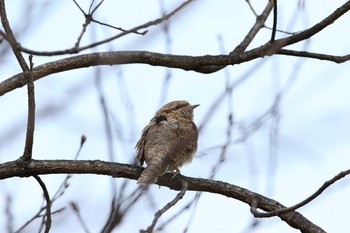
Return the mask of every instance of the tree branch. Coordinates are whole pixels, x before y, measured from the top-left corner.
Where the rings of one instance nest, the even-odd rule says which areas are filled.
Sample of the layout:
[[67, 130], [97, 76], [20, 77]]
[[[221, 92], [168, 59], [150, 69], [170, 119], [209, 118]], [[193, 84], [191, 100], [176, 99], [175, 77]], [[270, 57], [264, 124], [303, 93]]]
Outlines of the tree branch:
[[[217, 71], [216, 67], [220, 66], [222, 68], [229, 65], [239, 64], [262, 57], [266, 55], [270, 55], [271, 44], [233, 56], [229, 55], [214, 55], [196, 56], [174, 55], [164, 54], [142, 51], [128, 51], [108, 52], [94, 53], [75, 56], [43, 64], [34, 68], [32, 73], [34, 81], [52, 74], [92, 66], [103, 65], [137, 64], [148, 64], [154, 66], [177, 68], [185, 70], [191, 70], [203, 73], [209, 73]], [[26, 85], [28, 81], [25, 77], [25, 73], [19, 73], [7, 79], [0, 83], [0, 96], [15, 89]], [[315, 56], [315, 53], [300, 52], [306, 58], [308, 53], [310, 58], [329, 60], [337, 63], [341, 63], [350, 60], [350, 55], [342, 56], [327, 55]], [[276, 49], [276, 55], [280, 52], [284, 54], [292, 50], [284, 50]], [[215, 69], [204, 69], [212, 66]]]
[[[231, 55], [235, 55], [240, 53], [246, 50], [246, 49], [255, 37], [261, 28], [265, 26], [264, 25], [274, 5], [272, 1], [269, 1], [267, 5], [260, 16], [256, 16], [256, 21], [255, 23], [243, 40], [230, 54]], [[252, 8], [249, 1], [248, 3], [252, 10]]]
[[37, 181], [41, 187], [43, 191], [46, 202], [46, 216], [45, 229], [45, 233], [48, 233], [50, 231], [52, 219], [51, 221], [51, 200], [47, 189], [45, 184], [38, 175], [33, 175], [33, 176]]
[[273, 9], [274, 7], [273, 16], [273, 24], [271, 37], [270, 41], [272, 42], [276, 39], [275, 38], [277, 27], [277, 16], [278, 12], [277, 7], [277, 0], [274, 0], [272, 1], [274, 6]]
[[341, 179], [350, 174], [350, 170], [346, 170], [341, 172], [335, 176], [331, 179], [325, 182], [317, 191], [307, 198], [299, 203], [287, 208], [281, 209], [279, 209], [272, 211], [264, 213], [258, 212], [256, 208], [252, 207], [251, 211], [255, 217], [261, 218], [265, 218], [274, 216], [293, 211], [309, 203], [321, 194], [326, 189], [337, 181]]
[[6, 37], [5, 37], [8, 41], [17, 60], [22, 69], [23, 73], [23, 77], [28, 85], [27, 84], [28, 102], [28, 109], [27, 128], [25, 141], [25, 145], [23, 154], [21, 158], [27, 161], [31, 159], [34, 136], [35, 114], [35, 101], [34, 86], [34, 82], [32, 72], [33, 67], [32, 56], [29, 56], [30, 64], [30, 68], [27, 64], [21, 52], [18, 47], [18, 44], [10, 26], [7, 16], [5, 6], [5, 0], [0, 0], [0, 16], [2, 24], [6, 33]]
[[181, 180], [182, 186], [181, 190], [180, 191], [173, 200], [172, 200], [168, 203], [162, 208], [155, 213], [154, 218], [150, 226], [145, 230], [140, 230], [141, 233], [152, 233], [156, 224], [161, 216], [168, 210], [184, 197], [185, 194], [187, 190], [187, 184], [186, 180]]
[[311, 58], [315, 59], [331, 61], [339, 64], [350, 60], [350, 54], [349, 54], [342, 56], [337, 56], [326, 54], [315, 53], [303, 51], [298, 51], [285, 49], [281, 49], [276, 53], [278, 54], [292, 56], [298, 57]]
[[[125, 178], [137, 180], [142, 172], [142, 168], [126, 164], [114, 163], [97, 160], [92, 161], [84, 160], [79, 161], [75, 160], [32, 160], [28, 162], [23, 162], [22, 159], [0, 164], [0, 179], [4, 179], [14, 177], [25, 177], [37, 175], [52, 174], [91, 174], [108, 175], [114, 177]], [[233, 185], [225, 182], [212, 180], [188, 177], [178, 175], [171, 181], [172, 174], [166, 174], [159, 178], [157, 184], [175, 190], [181, 190], [182, 186], [181, 179], [187, 180], [188, 186], [187, 191], [197, 191], [214, 193], [239, 200], [249, 205], [263, 210], [267, 212], [285, 208], [287, 208], [276, 201], [238, 186]], [[303, 232], [326, 232], [319, 227], [311, 222], [301, 214], [295, 211], [290, 212], [277, 215], [291, 227], [298, 229]]]
[[[17, 44], [21, 51], [31, 54], [39, 56], [51, 56], [55, 55], [72, 54], [78, 53], [85, 50], [96, 47], [100, 45], [104, 44], [119, 38], [131, 33], [138, 33], [139, 30], [150, 27], [151, 26], [159, 24], [169, 19], [193, 1], [194, 0], [187, 0], [181, 4], [176, 8], [167, 14], [161, 17], [143, 24], [135, 27], [129, 30], [125, 30], [119, 34], [116, 35], [111, 37], [85, 46], [77, 47], [78, 43], [73, 47], [69, 49], [56, 51], [36, 51], [28, 49], [23, 47], [19, 44]], [[138, 34], [140, 34], [144, 35], [148, 32], [146, 31], [143, 32]]]

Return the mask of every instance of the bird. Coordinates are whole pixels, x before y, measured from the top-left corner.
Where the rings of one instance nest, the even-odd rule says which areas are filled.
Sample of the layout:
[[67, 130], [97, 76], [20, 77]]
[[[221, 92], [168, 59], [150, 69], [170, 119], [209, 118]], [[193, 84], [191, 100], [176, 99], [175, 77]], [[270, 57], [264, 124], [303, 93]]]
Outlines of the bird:
[[191, 162], [197, 149], [198, 133], [197, 127], [193, 120], [193, 110], [200, 105], [198, 104], [192, 105], [188, 102], [184, 100], [175, 100], [166, 104], [158, 110], [148, 124], [143, 130], [140, 138], [136, 144], [135, 148], [137, 152], [136, 162], [142, 167], [145, 161], [147, 165], [136, 182], [139, 184], [153, 184], [157, 182], [158, 178], [167, 172], [176, 171], [172, 178], [173, 178], [180, 173], [180, 167]]

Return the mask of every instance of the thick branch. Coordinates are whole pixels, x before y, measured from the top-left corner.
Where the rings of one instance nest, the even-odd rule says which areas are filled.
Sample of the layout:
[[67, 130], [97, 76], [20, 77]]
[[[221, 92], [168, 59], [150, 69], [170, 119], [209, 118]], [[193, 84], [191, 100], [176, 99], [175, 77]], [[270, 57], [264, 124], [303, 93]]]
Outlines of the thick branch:
[[[0, 164], [0, 179], [4, 179], [14, 177], [26, 177], [35, 175], [54, 174], [92, 174], [109, 175], [114, 177], [127, 178], [137, 180], [142, 171], [140, 168], [125, 164], [106, 162], [98, 160], [93, 161], [61, 160], [32, 160], [28, 162], [19, 160]], [[185, 179], [188, 184], [187, 191], [199, 191], [219, 194], [239, 200], [260, 209], [268, 211], [285, 208], [283, 205], [273, 200], [243, 188], [224, 182], [204, 179], [187, 177], [179, 175], [170, 181], [172, 174], [167, 174], [159, 178], [157, 184], [168, 187], [175, 190], [182, 190], [181, 179]], [[298, 212], [292, 211], [278, 216], [284, 221], [292, 227], [298, 229], [302, 232], [324, 232], [322, 229], [311, 222]]]
[[[147, 64], [155, 66], [159, 66], [189, 70], [205, 73], [210, 73], [218, 70], [206, 69], [202, 69], [206, 67], [224, 67], [230, 65], [238, 64], [259, 58], [265, 56], [271, 46], [270, 47], [266, 46], [261, 46], [260, 49], [255, 49], [235, 56], [227, 55], [215, 55], [195, 56], [173, 55], [164, 54], [142, 51], [128, 51], [108, 52], [94, 53], [75, 56], [48, 63], [35, 67], [32, 72], [34, 81], [52, 74], [70, 70], [100, 65], [109, 65], [132, 64]], [[15, 89], [26, 85], [28, 81], [24, 73], [20, 73], [7, 79], [0, 83], [0, 96]], [[350, 60], [350, 55], [343, 56], [323, 55], [319, 57], [313, 55], [313, 53], [309, 53], [311, 58], [324, 59], [340, 63]], [[277, 50], [276, 53], [280, 51], [288, 51], [286, 50]]]

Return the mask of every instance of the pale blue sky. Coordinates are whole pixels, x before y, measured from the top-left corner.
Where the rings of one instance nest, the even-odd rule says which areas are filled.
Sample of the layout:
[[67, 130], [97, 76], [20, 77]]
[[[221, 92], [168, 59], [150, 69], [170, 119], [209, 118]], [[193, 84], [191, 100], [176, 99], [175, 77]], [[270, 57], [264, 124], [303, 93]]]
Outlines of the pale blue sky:
[[[102, 85], [113, 119], [115, 143], [114, 147], [116, 161], [125, 163], [133, 160], [134, 146], [140, 132], [161, 104], [176, 99], [184, 99], [201, 106], [195, 110], [195, 120], [199, 126], [203, 121], [212, 104], [225, 89], [226, 75], [229, 74], [229, 83], [233, 83], [250, 70], [252, 71], [247, 80], [238, 86], [233, 93], [234, 124], [231, 140], [235, 141], [241, 137], [241, 129], [247, 127], [272, 106], [276, 92], [287, 87], [279, 109], [281, 114], [276, 148], [270, 146], [270, 136], [272, 121], [268, 121], [244, 143], [232, 144], [229, 148], [225, 163], [214, 178], [247, 188], [272, 198], [287, 206], [299, 202], [314, 192], [326, 181], [341, 171], [349, 168], [350, 108], [349, 77], [350, 68], [348, 64], [336, 64], [331, 62], [282, 56], [273, 56], [234, 66], [212, 74], [204, 74], [176, 69], [171, 70], [172, 77], [166, 99], [160, 100], [166, 68], [143, 65], [101, 66]], [[73, 159], [82, 133], [88, 137], [79, 159], [94, 159], [109, 160], [106, 144], [102, 115], [95, 86], [95, 67], [48, 76], [36, 82], [37, 111], [47, 106], [57, 110], [58, 114], [38, 116], [35, 134], [34, 159]], [[217, 36], [221, 36], [226, 53], [231, 51], [244, 37], [256, 20], [245, 1], [207, 0], [194, 2], [170, 20], [171, 51], [174, 54], [201, 55], [222, 53]], [[69, 48], [73, 46], [85, 20], [72, 0], [60, 1], [48, 1], [45, 8], [34, 8], [34, 14], [27, 17], [29, 29], [20, 40], [24, 47], [43, 51]], [[244, 232], [252, 219], [248, 205], [222, 196], [206, 193], [201, 198], [188, 232]], [[110, 178], [99, 176], [75, 175], [71, 180], [71, 185], [60, 201], [54, 204], [54, 209], [64, 206], [70, 201], [77, 201], [91, 232], [98, 232], [106, 219], [111, 195]], [[298, 210], [307, 218], [328, 232], [342, 232], [350, 227], [346, 216], [350, 205], [347, 201], [350, 193], [349, 177], [331, 187], [309, 205]], [[26, 116], [26, 88], [21, 88], [0, 97], [1, 120], [0, 133], [16, 128], [14, 136], [7, 140], [5, 134], [0, 134], [0, 162], [16, 159], [22, 151]], [[207, 178], [211, 168], [216, 162], [221, 150], [205, 150], [225, 143], [226, 137], [228, 101], [226, 97], [200, 135], [198, 155], [191, 164], [181, 169], [183, 175]], [[133, 1], [105, 1], [95, 17], [99, 20], [127, 29], [160, 17], [159, 1]], [[29, 219], [40, 206], [42, 194], [38, 184], [31, 178], [14, 178], [0, 182], [0, 209], [3, 213], [7, 193], [13, 196], [14, 222], [16, 228]], [[296, 13], [298, 1], [280, 1], [278, 27], [283, 30], [298, 31], [305, 29], [318, 22], [346, 1], [305, 0], [305, 7]], [[315, 52], [342, 55], [349, 53], [348, 32], [349, 13], [306, 43], [297, 44], [290, 47]], [[159, 26], [153, 26], [145, 36], [132, 34], [87, 52], [117, 50], [144, 50], [165, 53], [166, 49], [165, 37]], [[123, 224], [114, 232], [135, 232], [148, 226], [151, 222], [155, 211], [145, 199], [136, 205], [125, 218]], [[70, 209], [59, 215], [55, 215], [51, 232], [83, 232]], [[25, 1], [7, 0], [8, 16], [15, 33], [20, 33], [16, 29], [23, 25]], [[261, 225], [251, 232], [298, 232], [277, 218], [261, 220]], [[0, 62], [0, 82], [21, 71], [13, 57], [8, 56]], [[152, 192], [159, 209], [177, 194], [167, 188], [153, 186]], [[93, 38], [104, 38], [117, 32], [98, 26], [93, 26], [81, 43], [86, 44]], [[192, 209], [169, 225], [165, 232], [182, 232], [191, 214]], [[55, 192], [64, 176], [53, 175], [43, 177], [51, 193]], [[188, 192], [183, 200], [161, 218], [160, 224], [193, 198], [194, 193]], [[270, 31], [264, 28], [249, 48], [265, 43], [270, 37]], [[276, 168], [273, 180], [269, 174], [269, 160], [271, 153], [276, 153]], [[35, 65], [63, 58], [34, 56]], [[267, 1], [251, 1], [257, 12], [261, 12]], [[167, 1], [166, 11], [174, 9], [181, 1]], [[129, 190], [136, 188], [136, 181], [130, 181]], [[4, 230], [4, 219], [0, 217], [0, 231]], [[37, 230], [34, 223], [27, 231]], [[132, 109], [128, 108], [126, 100], [132, 102]], [[277, 33], [278, 38], [286, 35]], [[82, 5], [87, 12], [88, 5]]]

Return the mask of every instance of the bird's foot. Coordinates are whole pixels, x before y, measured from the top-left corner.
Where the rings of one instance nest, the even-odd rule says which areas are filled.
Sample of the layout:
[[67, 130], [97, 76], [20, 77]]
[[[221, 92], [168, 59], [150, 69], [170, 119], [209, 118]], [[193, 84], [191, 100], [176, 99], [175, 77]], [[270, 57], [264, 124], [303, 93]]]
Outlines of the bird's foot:
[[180, 175], [180, 170], [177, 168], [176, 168], [174, 173], [170, 180], [173, 180], [179, 173]]

